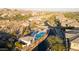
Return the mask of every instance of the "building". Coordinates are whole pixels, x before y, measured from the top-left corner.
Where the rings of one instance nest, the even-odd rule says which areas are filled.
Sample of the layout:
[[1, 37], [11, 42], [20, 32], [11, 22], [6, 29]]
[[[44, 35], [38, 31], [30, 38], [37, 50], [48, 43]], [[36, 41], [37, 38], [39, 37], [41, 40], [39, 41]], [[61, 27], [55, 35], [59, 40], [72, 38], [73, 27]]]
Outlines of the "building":
[[26, 43], [27, 45], [27, 47], [34, 42], [34, 40], [32, 36], [25, 36], [27, 37], [22, 37], [18, 39]]
[[79, 38], [76, 39], [71, 42], [71, 49], [74, 50], [78, 50], [79, 52]]

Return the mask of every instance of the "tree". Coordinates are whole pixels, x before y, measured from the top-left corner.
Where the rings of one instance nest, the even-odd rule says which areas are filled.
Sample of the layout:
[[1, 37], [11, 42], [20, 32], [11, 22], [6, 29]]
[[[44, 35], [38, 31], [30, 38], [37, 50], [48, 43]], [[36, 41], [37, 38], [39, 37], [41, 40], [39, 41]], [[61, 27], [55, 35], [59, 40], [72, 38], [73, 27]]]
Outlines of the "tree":
[[52, 36], [50, 36], [49, 35], [48, 40], [49, 45], [48, 50], [55, 51], [64, 51], [65, 49], [64, 45], [63, 44], [63, 40], [60, 38]]

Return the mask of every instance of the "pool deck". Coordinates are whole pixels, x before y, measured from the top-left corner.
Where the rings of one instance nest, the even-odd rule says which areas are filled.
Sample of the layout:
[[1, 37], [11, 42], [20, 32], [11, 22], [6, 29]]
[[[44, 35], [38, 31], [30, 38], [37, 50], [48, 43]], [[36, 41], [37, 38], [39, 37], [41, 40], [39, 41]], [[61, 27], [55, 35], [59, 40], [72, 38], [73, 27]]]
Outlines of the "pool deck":
[[33, 43], [27, 47], [26, 45], [23, 49], [20, 50], [25, 51], [31, 51], [42, 42], [47, 38], [48, 34], [47, 32], [43, 37]]

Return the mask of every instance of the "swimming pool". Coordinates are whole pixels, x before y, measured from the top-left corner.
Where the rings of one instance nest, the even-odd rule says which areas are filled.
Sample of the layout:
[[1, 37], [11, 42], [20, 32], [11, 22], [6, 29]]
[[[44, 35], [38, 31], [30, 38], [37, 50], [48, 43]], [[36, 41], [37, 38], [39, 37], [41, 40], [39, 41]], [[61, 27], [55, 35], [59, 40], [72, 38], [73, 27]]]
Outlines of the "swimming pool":
[[37, 40], [44, 36], [46, 33], [47, 32], [39, 32], [35, 35], [34, 40]]

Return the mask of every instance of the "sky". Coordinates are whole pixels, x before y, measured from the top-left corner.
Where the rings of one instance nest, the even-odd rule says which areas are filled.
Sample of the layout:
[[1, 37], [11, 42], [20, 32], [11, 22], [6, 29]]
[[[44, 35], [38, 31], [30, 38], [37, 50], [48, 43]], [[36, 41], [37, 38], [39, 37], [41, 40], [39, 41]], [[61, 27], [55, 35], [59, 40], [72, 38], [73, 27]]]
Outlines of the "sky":
[[53, 11], [56, 12], [54, 11], [59, 12], [66, 12], [64, 11], [69, 12], [79, 12], [79, 8], [23, 8], [23, 10], [28, 10], [41, 11]]

